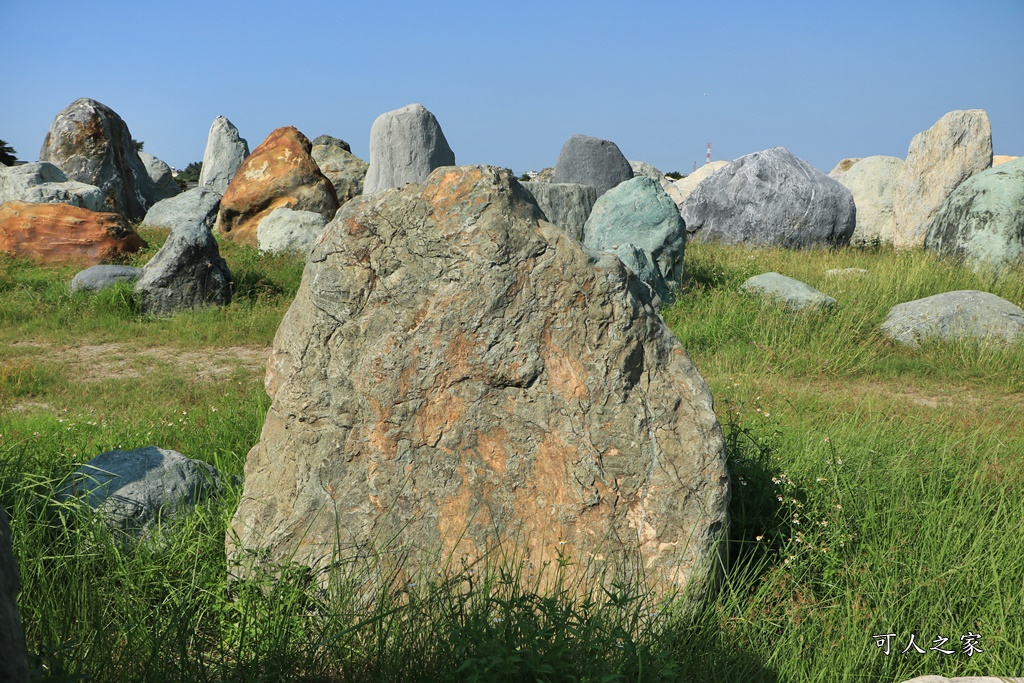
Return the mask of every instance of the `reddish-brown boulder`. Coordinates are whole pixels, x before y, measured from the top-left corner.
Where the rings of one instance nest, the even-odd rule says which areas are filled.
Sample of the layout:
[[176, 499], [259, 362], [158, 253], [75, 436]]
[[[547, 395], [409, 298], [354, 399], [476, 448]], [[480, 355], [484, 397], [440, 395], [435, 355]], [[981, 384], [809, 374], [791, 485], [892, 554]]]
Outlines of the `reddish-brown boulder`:
[[42, 204], [13, 201], [0, 204], [0, 251], [20, 256], [29, 256], [48, 262], [86, 262], [93, 264], [122, 260], [128, 254], [133, 253], [146, 246], [146, 242], [136, 233], [122, 216], [113, 213], [95, 212], [66, 204]]
[[321, 171], [311, 155], [312, 144], [304, 135], [293, 127], [283, 127], [274, 131], [239, 166], [221, 201], [216, 227], [222, 237], [238, 242], [257, 246], [257, 228], [261, 220], [277, 208], [287, 208], [319, 213], [330, 221], [339, 207], [337, 195], [330, 181]]

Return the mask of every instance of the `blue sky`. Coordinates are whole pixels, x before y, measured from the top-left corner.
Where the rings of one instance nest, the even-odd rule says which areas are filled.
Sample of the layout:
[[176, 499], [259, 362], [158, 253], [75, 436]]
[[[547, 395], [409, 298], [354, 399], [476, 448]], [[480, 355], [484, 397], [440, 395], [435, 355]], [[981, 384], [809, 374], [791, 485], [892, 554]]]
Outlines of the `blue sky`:
[[369, 129], [378, 114], [417, 101], [436, 114], [460, 164], [487, 163], [523, 171], [553, 165], [564, 141], [577, 132], [615, 141], [628, 158], [647, 161], [664, 170], [690, 172], [711, 141], [714, 159], [728, 159], [780, 145], [826, 172], [841, 158], [884, 154], [905, 157], [910, 139], [952, 109], [983, 108], [991, 117], [995, 154], [1024, 154], [1024, 0], [830, 0], [546, 2], [428, 1], [355, 2], [316, 0], [277, 2], [61, 0], [0, 0], [0, 21], [5, 39], [0, 107], [0, 134], [24, 160], [35, 160], [53, 116], [78, 97], [92, 97], [117, 111], [149, 152], [180, 168], [202, 157], [209, 125], [217, 115], [227, 115], [254, 149], [274, 128], [292, 124], [311, 138], [324, 133], [348, 140], [357, 155], [368, 160]]

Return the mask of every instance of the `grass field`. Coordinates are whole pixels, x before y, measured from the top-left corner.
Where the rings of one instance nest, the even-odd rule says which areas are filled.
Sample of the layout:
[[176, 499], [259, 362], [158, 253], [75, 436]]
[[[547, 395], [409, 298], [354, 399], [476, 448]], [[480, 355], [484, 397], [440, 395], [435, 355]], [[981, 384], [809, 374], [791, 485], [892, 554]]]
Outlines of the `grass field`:
[[[262, 371], [274, 332], [298, 285], [303, 264], [293, 257], [267, 257], [229, 245], [222, 248], [236, 282], [232, 305], [154, 321], [136, 314], [128, 286], [91, 296], [66, 292], [75, 267], [40, 266], [0, 257], [0, 504], [9, 512], [23, 585], [19, 602], [35, 673], [45, 681], [380, 681], [401, 680], [534, 681], [897, 681], [920, 674], [1024, 676], [1024, 343], [1002, 348], [962, 342], [904, 349], [882, 338], [877, 328], [893, 304], [956, 289], [981, 289], [1024, 304], [1024, 268], [984, 276], [920, 253], [846, 249], [800, 252], [689, 245], [686, 260], [691, 284], [663, 314], [712, 388], [726, 437], [734, 489], [728, 567], [721, 591], [696, 615], [637, 595], [611, 592], [582, 601], [566, 591], [539, 595], [521, 589], [513, 565], [493, 561], [454, 580], [381, 591], [368, 607], [352, 587], [377, 578], [374, 568], [355, 566], [325, 590], [299, 569], [279, 580], [229, 584], [224, 553], [224, 534], [241, 492], [237, 485], [168, 532], [164, 544], [125, 547], [87, 517], [68, 527], [50, 524], [53, 488], [79, 464], [108, 449], [160, 445], [212, 463], [228, 474], [241, 475], [246, 452], [256, 442], [267, 408]], [[768, 270], [796, 277], [841, 301], [837, 311], [794, 314], [735, 292], [743, 279]], [[149, 231], [145, 262], [166, 236]], [[837, 268], [865, 268], [863, 275], [827, 276]]]

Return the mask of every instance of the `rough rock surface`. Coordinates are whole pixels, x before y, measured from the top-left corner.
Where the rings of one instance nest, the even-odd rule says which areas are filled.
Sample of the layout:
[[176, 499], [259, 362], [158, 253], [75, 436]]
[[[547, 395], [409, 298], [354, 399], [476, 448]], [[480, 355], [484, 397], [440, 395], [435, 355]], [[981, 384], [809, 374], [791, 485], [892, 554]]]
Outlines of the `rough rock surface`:
[[155, 524], [186, 512], [206, 497], [219, 493], [222, 488], [220, 472], [210, 464], [189, 458], [176, 451], [150, 446], [130, 451], [113, 450], [100, 454], [76, 470], [57, 492], [57, 498], [62, 501], [77, 499], [102, 514], [107, 525], [137, 537], [142, 536]]
[[781, 246], [792, 248], [847, 244], [854, 230], [856, 217], [853, 196], [847, 188], [780, 146], [738, 158], [697, 185], [684, 203], [681, 212], [689, 234], [699, 241], [719, 240], [723, 242]]
[[175, 226], [189, 224], [197, 221], [206, 225], [208, 229], [212, 229], [215, 223], [222, 196], [212, 191], [199, 187], [195, 187], [174, 197], [157, 202], [147, 213], [142, 223], [151, 227], [175, 228]]
[[535, 182], [521, 183], [536, 201], [546, 220], [561, 227], [578, 240], [582, 240], [583, 228], [597, 198], [596, 191], [593, 187], [579, 184]]
[[134, 289], [143, 312], [156, 316], [168, 316], [177, 311], [230, 303], [232, 294], [230, 273], [227, 264], [221, 256], [216, 241], [208, 227], [199, 220], [173, 226], [166, 242], [146, 265]]
[[363, 186], [369, 164], [351, 153], [349, 146], [345, 141], [327, 136], [320, 136], [313, 143], [311, 154], [320, 169], [333, 185], [340, 205], [363, 193]]
[[18, 568], [13, 552], [11, 530], [6, 512], [0, 506], [0, 636], [0, 681], [7, 683], [29, 683], [29, 670], [24, 638], [17, 601], [20, 579]]
[[423, 184], [357, 198], [342, 208], [311, 252], [297, 296], [277, 332], [265, 382], [272, 400], [260, 441], [247, 456], [244, 493], [226, 540], [229, 558], [262, 548], [268, 559], [322, 566], [339, 544], [342, 558], [372, 546], [391, 558], [410, 554], [405, 569], [412, 574], [434, 557], [475, 559], [498, 543], [538, 569], [561, 556], [572, 558], [569, 576], [617, 563], [624, 579], [639, 560], [655, 585], [683, 586], [704, 576], [726, 530], [729, 493], [722, 438], [707, 387], [670, 330], [652, 308], [648, 293], [616, 257], [592, 253], [559, 228], [539, 219], [538, 209], [506, 169], [473, 166], [436, 169]]
[[389, 188], [400, 187], [408, 183], [422, 183], [433, 170], [439, 167], [455, 165], [455, 157], [435, 116], [420, 104], [411, 104], [399, 109], [381, 114], [372, 124], [370, 136], [370, 162], [364, 182], [364, 193], [369, 194]]
[[38, 204], [13, 201], [0, 204], [0, 251], [20, 256], [28, 256], [47, 262], [87, 262], [93, 264], [120, 260], [146, 246], [145, 242], [121, 215], [105, 212], [96, 212], [66, 204]]
[[689, 196], [697, 185], [716, 171], [727, 166], [729, 162], [725, 161], [712, 161], [702, 166], [691, 174], [685, 177], [670, 183], [665, 189], [666, 191], [680, 209], [688, 196]]
[[221, 236], [232, 241], [257, 246], [256, 232], [260, 221], [278, 207], [319, 213], [329, 220], [333, 217], [339, 206], [333, 185], [321, 171], [310, 154], [312, 146], [308, 139], [294, 127], [284, 127], [273, 131], [261, 145], [248, 156], [239, 168], [221, 201], [216, 226]]
[[59, 168], [48, 162], [36, 162], [10, 167], [0, 166], [0, 204], [9, 201], [21, 201], [31, 203], [64, 203], [100, 212], [103, 205], [103, 195], [99, 188], [95, 186], [68, 180], [66, 176]]
[[992, 166], [992, 139], [989, 118], [983, 109], [953, 111], [945, 115], [929, 129], [915, 136], [911, 142], [903, 169], [896, 186], [893, 200], [896, 225], [893, 244], [899, 249], [923, 247], [926, 234], [936, 214], [948, 196], [967, 178]]
[[896, 157], [884, 156], [873, 156], [858, 160], [844, 172], [834, 177], [851, 191], [856, 205], [856, 225], [850, 241], [856, 245], [865, 245], [877, 242], [883, 244], [892, 244], [895, 231], [895, 217], [893, 207], [895, 187], [904, 166], [903, 160]]
[[833, 308], [838, 305], [837, 301], [803, 282], [774, 272], [768, 272], [747, 279], [740, 287], [740, 291], [779, 301], [783, 303], [792, 310], [800, 310], [824, 308]]
[[832, 170], [827, 174], [831, 177], [838, 180], [839, 178], [863, 158], [844, 158], [834, 166]]
[[686, 227], [675, 204], [662, 188], [658, 181], [642, 175], [619, 184], [598, 198], [584, 227], [583, 243], [589, 248], [600, 251], [609, 250], [618, 245], [632, 244], [644, 251], [658, 275], [652, 280], [645, 280], [664, 302], [670, 300], [672, 291], [682, 284], [684, 255], [686, 239]]
[[539, 172], [537, 176], [533, 178], [532, 182], [543, 183], [549, 183], [554, 182], [554, 175], [556, 171], [555, 167], [546, 167]]
[[142, 268], [116, 265], [96, 265], [81, 271], [74, 276], [69, 285], [69, 289], [72, 293], [80, 291], [98, 291], [121, 282], [134, 282], [142, 275]]
[[925, 247], [943, 254], [958, 257], [976, 266], [1000, 266], [1016, 263], [1024, 263], [1024, 158], [976, 174], [962, 183], [947, 199], [935, 217], [925, 239]]
[[248, 142], [241, 137], [236, 127], [225, 116], [218, 116], [211, 125], [200, 172], [198, 187], [224, 195], [237, 170], [249, 154]]
[[666, 176], [664, 173], [649, 163], [641, 161], [630, 160], [628, 162], [631, 168], [634, 177], [647, 176], [659, 181]]
[[46, 136], [40, 154], [40, 160], [52, 163], [62, 170], [69, 179], [99, 187], [104, 197], [104, 210], [121, 214], [130, 220], [140, 219], [154, 202], [153, 182], [132, 142], [131, 134], [125, 122], [110, 108], [92, 99], [80, 98], [57, 115]]
[[614, 186], [633, 177], [633, 172], [629, 162], [614, 142], [582, 135], [573, 135], [563, 146], [559, 155], [552, 182], [559, 183], [573, 183], [589, 185], [595, 188], [599, 197]]
[[180, 194], [181, 190], [174, 178], [171, 169], [168, 164], [154, 156], [144, 152], [139, 152], [139, 156], [153, 184], [153, 201], [157, 202]]
[[936, 295], [894, 306], [881, 326], [882, 331], [888, 336], [903, 344], [915, 346], [922, 340], [932, 338], [944, 341], [971, 338], [1012, 342], [1016, 338], [1024, 334], [1024, 310], [1014, 304], [991, 293], [971, 290], [961, 290]]
[[328, 222], [321, 214], [307, 211], [297, 211], [285, 208], [279, 208], [267, 215], [259, 224], [257, 230], [257, 243], [259, 251], [268, 253], [293, 252], [307, 253]]

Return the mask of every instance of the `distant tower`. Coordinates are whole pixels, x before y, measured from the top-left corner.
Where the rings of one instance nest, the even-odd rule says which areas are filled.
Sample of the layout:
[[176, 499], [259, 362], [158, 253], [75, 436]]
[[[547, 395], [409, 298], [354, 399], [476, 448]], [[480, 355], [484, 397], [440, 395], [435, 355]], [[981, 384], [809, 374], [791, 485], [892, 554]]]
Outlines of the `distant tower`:
[[711, 145], [710, 141], [707, 145], [706, 164], [710, 164], [711, 160]]
[[697, 169], [697, 165], [695, 161], [693, 164], [693, 171], [695, 172]]

